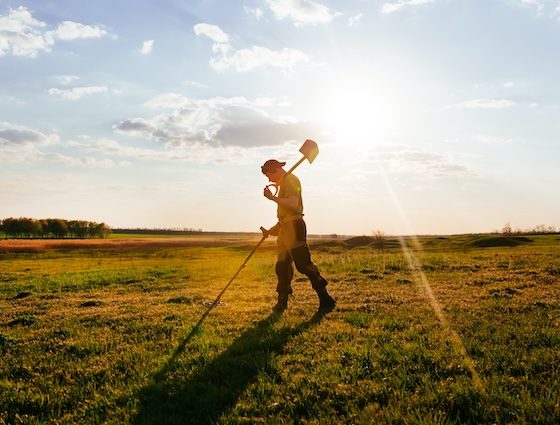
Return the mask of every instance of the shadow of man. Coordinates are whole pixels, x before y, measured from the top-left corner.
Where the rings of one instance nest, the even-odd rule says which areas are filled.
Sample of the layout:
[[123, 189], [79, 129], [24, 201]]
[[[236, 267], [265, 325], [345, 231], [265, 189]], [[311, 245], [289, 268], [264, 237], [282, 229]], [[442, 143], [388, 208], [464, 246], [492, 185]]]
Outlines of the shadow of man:
[[244, 332], [228, 349], [190, 376], [185, 376], [177, 366], [177, 358], [185, 350], [187, 343], [193, 339], [193, 331], [185, 337], [171, 358], [154, 377], [154, 381], [139, 392], [140, 408], [132, 423], [139, 424], [212, 424], [224, 413], [234, 406], [242, 392], [252, 383], [256, 381], [258, 373], [271, 367], [271, 361], [276, 354], [280, 354], [288, 341], [321, 321], [323, 315], [318, 313], [310, 319], [292, 328], [286, 327], [275, 329], [274, 326], [281, 316], [275, 313], [260, 321], [252, 328]]

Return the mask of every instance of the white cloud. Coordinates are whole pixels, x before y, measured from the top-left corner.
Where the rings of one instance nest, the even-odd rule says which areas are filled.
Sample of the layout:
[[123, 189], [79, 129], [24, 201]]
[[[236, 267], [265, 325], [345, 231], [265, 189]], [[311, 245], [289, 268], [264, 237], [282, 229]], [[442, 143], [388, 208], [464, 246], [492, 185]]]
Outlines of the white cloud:
[[96, 25], [92, 26], [70, 21], [63, 21], [53, 32], [53, 36], [58, 39], [66, 41], [70, 41], [79, 39], [94, 38], [101, 38], [109, 34], [103, 27]]
[[382, 5], [381, 10], [381, 14], [390, 14], [398, 11], [406, 7], [422, 5], [434, 3], [436, 0], [400, 0], [396, 2], [387, 2]]
[[297, 27], [298, 26], [309, 24], [325, 24], [331, 22], [335, 15], [327, 6], [310, 0], [266, 0], [267, 4], [273, 12], [276, 18], [281, 20], [287, 18], [291, 19]]
[[58, 134], [48, 134], [21, 126], [5, 122], [0, 122], [0, 161], [5, 162], [19, 162], [26, 163], [39, 157], [40, 153], [39, 148], [44, 147], [57, 145], [60, 141]]
[[512, 81], [508, 81], [503, 84], [503, 86], [506, 88], [510, 88], [514, 87], [515, 83]]
[[516, 0], [516, 2], [519, 6], [524, 8], [528, 10], [533, 10], [537, 15], [555, 18], [560, 18], [560, 0]]
[[475, 173], [471, 171], [467, 165], [458, 163], [450, 157], [437, 153], [424, 151], [414, 147], [397, 145], [385, 148], [381, 147], [379, 151], [372, 154], [369, 159], [386, 167], [393, 173], [429, 175], [433, 177], [460, 177], [475, 176]]
[[523, 6], [534, 7], [539, 14], [543, 12], [545, 5], [542, 0], [520, 0], [520, 4]]
[[60, 75], [55, 77], [60, 84], [66, 85], [70, 84], [80, 79], [80, 77], [73, 75]]
[[229, 43], [229, 36], [218, 26], [205, 23], [201, 23], [194, 25], [194, 31], [197, 36], [202, 35], [206, 36], [212, 40], [216, 43]]
[[[225, 147], [217, 150], [208, 145], [200, 145], [195, 149], [191, 146], [174, 146], [170, 149], [163, 150], [159, 149], [147, 149], [130, 146], [126, 146], [116, 141], [108, 139], [103, 139], [89, 143], [76, 143], [74, 142], [70, 145], [75, 148], [81, 148], [96, 154], [108, 156], [112, 158], [119, 157], [135, 160], [160, 161], [186, 161], [200, 163], [218, 163], [222, 164], [247, 160], [248, 152], [256, 153], [259, 159], [266, 155], [258, 154], [262, 149], [257, 148], [250, 151], [244, 148], [233, 146]], [[124, 163], [129, 163], [125, 159]], [[117, 161], [118, 164], [123, 161]]]
[[5, 147], [24, 146], [51, 145], [59, 142], [59, 136], [55, 134], [46, 134], [32, 129], [5, 122], [0, 122], [0, 146]]
[[59, 24], [55, 30], [48, 30], [45, 22], [33, 18], [32, 14], [25, 6], [21, 6], [15, 9], [10, 9], [6, 15], [0, 15], [0, 57], [7, 54], [11, 54], [15, 56], [34, 58], [41, 52], [46, 52], [50, 51], [56, 40], [65, 40], [70, 41], [82, 38], [98, 38], [106, 36], [108, 32], [100, 26], [91, 26], [69, 21], [65, 21]]
[[144, 55], [148, 55], [152, 53], [153, 48], [154, 40], [147, 40], [145, 41], [144, 41], [142, 46], [139, 51], [140, 51], [140, 53]]
[[[114, 140], [108, 139], [101, 139], [96, 141], [84, 143], [71, 142], [71, 146], [75, 148], [80, 148], [92, 153], [94, 155], [101, 155], [113, 158], [119, 157], [125, 159], [120, 161], [114, 160], [118, 165], [122, 162], [129, 164], [128, 160], [153, 161], [186, 161], [201, 164], [215, 163], [220, 164], [246, 162], [249, 160], [252, 165], [256, 160], [260, 161], [261, 158], [276, 156], [271, 152], [271, 148], [258, 148], [248, 149], [237, 146], [228, 146], [216, 149], [209, 145], [196, 145], [174, 146], [170, 149], [162, 149], [160, 146], [155, 149], [148, 149], [131, 146], [126, 146]], [[290, 146], [289, 152], [293, 152], [293, 146]]]
[[34, 57], [41, 51], [49, 51], [54, 42], [54, 40], [51, 34], [42, 30], [46, 27], [46, 23], [34, 19], [29, 11], [25, 7], [21, 6], [16, 9], [10, 9], [7, 15], [0, 16], [0, 56], [10, 53], [15, 56]]
[[69, 89], [65, 89], [51, 88], [47, 91], [51, 95], [60, 97], [67, 100], [77, 100], [87, 95], [91, 95], [100, 93], [104, 93], [108, 91], [108, 88], [104, 86], [85, 86], [83, 87], [76, 87]]
[[515, 102], [505, 99], [475, 99], [460, 103], [457, 106], [469, 109], [502, 109], [511, 107], [515, 105]]
[[208, 86], [204, 84], [197, 81], [189, 80], [185, 80], [182, 84], [189, 87], [200, 88], [207, 88]]
[[234, 50], [228, 41], [230, 37], [216, 25], [202, 24], [196, 24], [194, 30], [196, 35], [203, 35], [214, 41], [212, 48], [215, 56], [211, 58], [209, 62], [212, 68], [218, 71], [224, 71], [231, 68], [239, 72], [245, 72], [260, 67], [270, 66], [285, 69], [292, 69], [299, 63], [309, 61], [309, 58], [302, 52], [298, 50], [287, 48], [280, 50], [272, 50], [265, 47], [257, 46], [253, 46], [250, 48]]
[[[68, 165], [90, 167], [105, 168], [130, 165], [129, 161], [116, 161], [112, 159], [102, 158], [98, 158], [90, 156], [80, 157], [74, 157], [51, 150], [61, 147], [59, 135], [55, 134], [46, 134], [36, 130], [13, 124], [4, 122], [0, 122], [0, 161], [5, 162], [18, 162], [27, 163], [40, 160], [61, 163]], [[73, 147], [71, 143], [67, 146]]]
[[92, 168], [102, 168], [125, 167], [132, 165], [129, 161], [116, 161], [112, 159], [104, 158], [97, 158], [88, 156], [84, 157], [74, 157], [58, 153], [52, 152], [50, 153], [40, 153], [37, 155], [37, 159], [46, 160], [56, 162], [71, 166], [76, 166]]
[[361, 13], [357, 14], [357, 15], [349, 17], [347, 21], [347, 26], [349, 27], [353, 27], [357, 25], [361, 20], [363, 16], [363, 14]]
[[251, 8], [247, 6], [243, 6], [244, 9], [246, 13], [253, 16], [258, 20], [259, 20], [263, 17], [263, 13], [261, 9], [257, 7], [255, 8]]
[[114, 140], [108, 139], [102, 139], [89, 143], [82, 143], [72, 142], [68, 145], [75, 148], [83, 148], [89, 151], [99, 153], [113, 157], [118, 156], [137, 159], [160, 160], [173, 160], [188, 159], [189, 157], [186, 153], [179, 151], [164, 151], [152, 149], [146, 149], [129, 146], [125, 146]]
[[261, 99], [252, 102], [242, 96], [234, 98], [215, 98], [199, 100], [191, 100], [187, 106], [179, 108], [169, 113], [158, 115], [150, 119], [140, 118], [133, 118], [116, 123], [113, 128], [117, 133], [138, 136], [156, 141], [168, 147], [181, 148], [192, 146], [224, 147], [235, 146], [244, 148], [260, 146], [273, 146], [292, 141], [305, 139], [308, 134], [316, 133], [312, 124], [271, 117], [257, 106], [263, 103]]
[[249, 71], [255, 68], [268, 66], [287, 69], [291, 69], [299, 63], [309, 61], [308, 57], [302, 52], [298, 50], [286, 48], [279, 50], [271, 50], [265, 47], [254, 46], [249, 49], [243, 49], [237, 50], [230, 54], [225, 54], [220, 57], [210, 59], [210, 64], [215, 70], [222, 71], [232, 68], [239, 72]]
[[144, 106], [157, 109], [162, 108], [178, 108], [183, 107], [189, 104], [189, 99], [182, 95], [175, 93], [165, 93], [157, 96], [144, 103]]

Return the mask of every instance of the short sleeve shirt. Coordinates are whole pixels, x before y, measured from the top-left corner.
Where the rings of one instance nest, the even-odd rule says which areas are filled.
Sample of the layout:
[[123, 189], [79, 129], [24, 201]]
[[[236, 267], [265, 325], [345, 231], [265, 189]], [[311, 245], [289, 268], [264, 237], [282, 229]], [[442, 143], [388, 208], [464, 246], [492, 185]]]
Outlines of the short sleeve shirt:
[[296, 209], [292, 209], [284, 207], [278, 205], [277, 212], [277, 216], [280, 221], [284, 220], [292, 216], [297, 215], [303, 215], [303, 205], [301, 191], [301, 186], [300, 182], [298, 178], [292, 174], [287, 174], [284, 178], [280, 186], [278, 196], [281, 198], [287, 198], [293, 196], [297, 196], [298, 200], [298, 205]]

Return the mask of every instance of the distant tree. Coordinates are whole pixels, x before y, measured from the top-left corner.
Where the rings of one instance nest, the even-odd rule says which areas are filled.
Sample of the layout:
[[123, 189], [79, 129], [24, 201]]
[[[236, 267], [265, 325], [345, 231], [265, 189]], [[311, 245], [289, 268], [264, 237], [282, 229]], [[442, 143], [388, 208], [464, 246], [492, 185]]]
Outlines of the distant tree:
[[535, 226], [533, 232], [536, 233], [546, 233], [546, 226], [544, 224], [540, 224]]
[[64, 238], [68, 231], [68, 226], [66, 221], [62, 219], [47, 219], [47, 223], [48, 233], [53, 237], [60, 238]]
[[384, 232], [380, 230], [377, 230], [373, 232], [373, 237], [375, 246], [380, 249], [384, 249], [386, 240], [386, 236]]
[[79, 229], [77, 220], [69, 220], [71, 221], [67, 221], [68, 235], [71, 237], [78, 237]]
[[18, 219], [10, 217], [3, 220], [4, 233], [5, 232], [7, 237], [15, 238], [16, 237], [20, 237], [21, 227], [19, 222]]
[[90, 237], [96, 237], [97, 233], [96, 227], [96, 223], [92, 222], [89, 222], [88, 225], [87, 235]]
[[88, 234], [88, 232], [89, 222], [84, 220], [79, 220], [77, 226], [77, 236], [80, 238], [86, 238]]
[[33, 237], [37, 238], [41, 236], [42, 230], [42, 226], [40, 221], [29, 218], [25, 218], [27, 219], [24, 219], [25, 227], [26, 232], [28, 236], [26, 237]]
[[504, 235], [510, 235], [514, 232], [513, 231], [511, 224], [509, 222], [507, 223], [506, 223], [502, 229], [501, 233]]
[[110, 235], [111, 231], [110, 227], [104, 223], [98, 223], [100, 224], [96, 224], [95, 228], [96, 234], [97, 237], [106, 238]]
[[40, 223], [41, 227], [41, 238], [49, 237], [48, 236], [48, 220], [46, 219], [41, 219], [37, 221]]

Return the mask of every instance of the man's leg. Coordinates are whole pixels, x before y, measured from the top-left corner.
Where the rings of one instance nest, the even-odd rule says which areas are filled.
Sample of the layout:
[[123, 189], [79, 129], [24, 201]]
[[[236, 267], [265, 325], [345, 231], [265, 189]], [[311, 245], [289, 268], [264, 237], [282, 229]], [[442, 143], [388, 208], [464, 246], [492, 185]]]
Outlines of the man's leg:
[[293, 276], [292, 260], [286, 247], [278, 240], [278, 257], [275, 269], [278, 280], [277, 288], [278, 298], [277, 304], [273, 307], [273, 311], [278, 312], [284, 311], [287, 307], [288, 297], [292, 292], [291, 283]]
[[320, 302], [319, 311], [330, 311], [335, 307], [336, 302], [328, 293], [326, 288], [327, 284], [326, 279], [321, 275], [317, 266], [312, 262], [310, 252], [306, 240], [306, 227], [303, 220], [299, 220], [294, 223], [296, 239], [295, 247], [290, 250], [290, 254], [299, 272], [307, 276], [309, 279], [313, 288], [317, 292]]
[[319, 311], [325, 312], [333, 310], [336, 305], [336, 301], [330, 296], [326, 288], [327, 282], [325, 278], [321, 275], [317, 266], [311, 261], [310, 254], [308, 247], [306, 245], [294, 249], [291, 251], [294, 261], [299, 272], [306, 275], [309, 279], [313, 288], [316, 292], [319, 298]]

